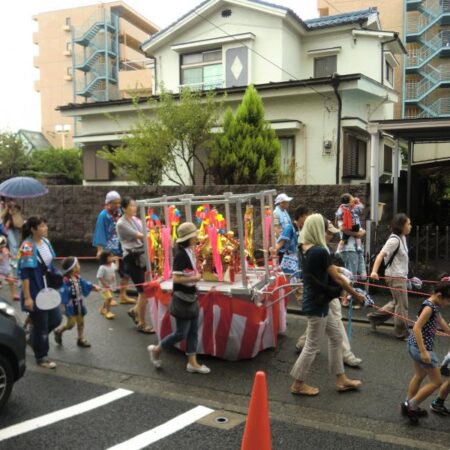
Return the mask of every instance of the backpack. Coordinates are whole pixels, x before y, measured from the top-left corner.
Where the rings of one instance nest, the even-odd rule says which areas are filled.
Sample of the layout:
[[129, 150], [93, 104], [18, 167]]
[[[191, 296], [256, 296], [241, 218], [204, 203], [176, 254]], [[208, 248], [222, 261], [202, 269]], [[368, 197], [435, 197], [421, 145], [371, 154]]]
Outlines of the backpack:
[[[399, 237], [395, 235], [391, 235], [390, 237], [394, 236], [398, 239], [399, 243], [398, 246], [389, 259], [387, 263], [385, 262], [384, 258], [383, 258], [379, 268], [378, 271], [378, 275], [381, 277], [385, 277], [385, 272], [392, 264], [399, 250], [401, 245], [401, 241]], [[383, 247], [383, 246], [378, 249], [378, 250], [371, 258], [371, 268], [373, 268], [375, 261], [376, 258], [381, 251]]]
[[353, 224], [353, 219], [351, 211], [347, 208], [342, 205], [341, 207], [343, 212], [343, 229], [346, 230], [352, 230]]

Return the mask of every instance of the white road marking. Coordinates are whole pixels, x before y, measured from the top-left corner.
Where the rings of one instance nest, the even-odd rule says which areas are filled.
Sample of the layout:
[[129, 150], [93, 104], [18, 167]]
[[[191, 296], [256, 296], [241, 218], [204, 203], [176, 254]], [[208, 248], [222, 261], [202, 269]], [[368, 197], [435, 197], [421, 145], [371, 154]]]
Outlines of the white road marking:
[[202, 406], [198, 406], [176, 417], [161, 425], [149, 430], [126, 441], [109, 448], [108, 450], [139, 450], [164, 438], [190, 425], [213, 412], [215, 410]]
[[1, 441], [29, 432], [69, 418], [89, 411], [102, 406], [129, 395], [133, 393], [133, 391], [122, 389], [118, 389], [108, 393], [92, 399], [63, 409], [5, 428], [0, 431], [0, 441]]

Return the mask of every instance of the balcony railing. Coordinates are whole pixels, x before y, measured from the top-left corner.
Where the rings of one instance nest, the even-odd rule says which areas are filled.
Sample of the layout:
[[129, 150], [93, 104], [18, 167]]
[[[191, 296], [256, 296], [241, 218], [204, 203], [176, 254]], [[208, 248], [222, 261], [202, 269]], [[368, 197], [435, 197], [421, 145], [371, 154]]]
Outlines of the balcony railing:
[[446, 82], [450, 83], [450, 64], [442, 64], [436, 67], [429, 64], [422, 68], [419, 72], [424, 78], [418, 82], [407, 82], [406, 87], [406, 100], [419, 100], [430, 91], [438, 87], [441, 83]]
[[438, 21], [443, 14], [450, 14], [450, 0], [425, 0], [417, 7], [418, 14], [408, 14], [407, 29], [407, 33], [412, 34], [420, 33], [424, 31], [434, 23]]
[[192, 90], [201, 90], [203, 91], [216, 89], [225, 87], [225, 81], [222, 79], [216, 79], [218, 80], [213, 80], [196, 83], [192, 83], [179, 85], [179, 91], [181, 92], [184, 88], [188, 88]]

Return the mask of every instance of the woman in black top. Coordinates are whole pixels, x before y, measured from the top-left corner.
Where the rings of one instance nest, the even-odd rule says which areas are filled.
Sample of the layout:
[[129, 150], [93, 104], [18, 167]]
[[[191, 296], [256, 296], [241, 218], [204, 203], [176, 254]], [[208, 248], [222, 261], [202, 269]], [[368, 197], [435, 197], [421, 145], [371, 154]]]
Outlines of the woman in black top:
[[355, 291], [351, 285], [339, 274], [337, 267], [332, 264], [325, 237], [328, 226], [328, 220], [320, 214], [313, 214], [307, 218], [301, 232], [300, 240], [301, 244], [300, 248], [304, 281], [303, 312], [307, 317], [308, 321], [305, 347], [291, 371], [291, 375], [294, 379], [291, 389], [291, 393], [298, 395], [314, 396], [319, 394], [319, 389], [306, 384], [305, 380], [316, 355], [319, 350], [322, 337], [326, 334], [329, 340], [329, 363], [331, 372], [336, 376], [336, 387], [339, 392], [360, 388], [362, 383], [358, 380], [351, 380], [345, 375], [343, 363], [343, 355], [342, 336], [338, 321], [334, 314], [328, 314], [329, 308], [329, 301], [339, 295], [339, 288], [344, 289], [352, 294], [354, 298], [363, 303], [365, 298]]
[[211, 370], [204, 365], [199, 364], [196, 356], [198, 340], [198, 319], [199, 309], [196, 284], [201, 279], [201, 275], [197, 272], [195, 259], [194, 248], [197, 241], [198, 230], [193, 223], [187, 222], [180, 225], [177, 232], [178, 236], [173, 265], [173, 294], [170, 307], [170, 314], [176, 318], [176, 331], [162, 339], [158, 345], [149, 345], [148, 349], [151, 361], [156, 368], [161, 368], [160, 354], [162, 350], [169, 348], [182, 341], [186, 340], [186, 354], [188, 358], [187, 371], [193, 373], [208, 374]]

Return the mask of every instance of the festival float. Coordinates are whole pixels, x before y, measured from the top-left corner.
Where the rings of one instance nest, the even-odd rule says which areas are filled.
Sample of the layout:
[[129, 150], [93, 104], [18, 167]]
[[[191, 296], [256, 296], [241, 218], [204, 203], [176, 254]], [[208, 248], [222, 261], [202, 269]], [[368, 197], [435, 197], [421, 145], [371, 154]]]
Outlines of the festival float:
[[[173, 258], [173, 249], [177, 236], [177, 228], [184, 221], [195, 222], [199, 230], [198, 243], [195, 249], [197, 269], [202, 275], [202, 280], [197, 284], [200, 304], [198, 353], [214, 356], [229, 360], [251, 359], [264, 349], [276, 347], [279, 334], [286, 331], [286, 310], [289, 280], [279, 271], [277, 261], [271, 258], [269, 249], [275, 245], [275, 238], [272, 214], [275, 191], [269, 190], [256, 193], [242, 194], [225, 193], [217, 196], [197, 196], [189, 194], [141, 200], [137, 201], [142, 222], [146, 225], [145, 247], [148, 283], [145, 292], [150, 304], [152, 323], [160, 340], [171, 333], [175, 326], [175, 319], [169, 315], [169, 307], [172, 291], [171, 271]], [[259, 231], [257, 241], [259, 245], [255, 248], [255, 230]], [[177, 347], [184, 351], [184, 342]], [[259, 206], [259, 217], [255, 216]], [[257, 261], [256, 254], [262, 255]]]

